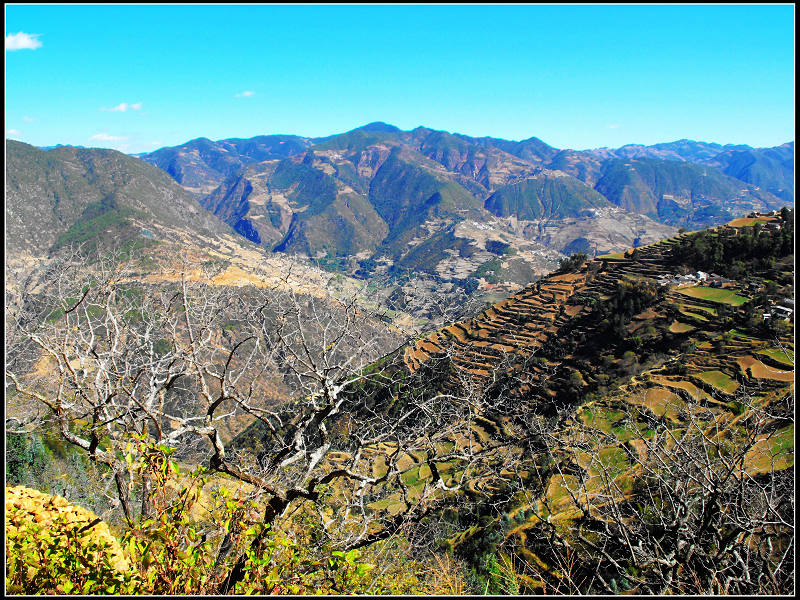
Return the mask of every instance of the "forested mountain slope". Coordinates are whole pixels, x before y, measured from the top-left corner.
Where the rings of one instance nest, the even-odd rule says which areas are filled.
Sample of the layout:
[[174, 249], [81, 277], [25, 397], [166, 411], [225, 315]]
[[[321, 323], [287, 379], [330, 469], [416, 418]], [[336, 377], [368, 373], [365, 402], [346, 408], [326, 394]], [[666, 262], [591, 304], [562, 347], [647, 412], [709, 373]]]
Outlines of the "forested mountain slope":
[[[494, 258], [471, 226], [458, 228], [460, 223], [478, 222], [493, 241], [512, 245], [527, 273], [545, 272], [547, 252], [524, 254], [533, 243], [567, 254], [580, 250], [596, 254], [652, 242], [675, 233], [677, 227], [696, 229], [725, 222], [751, 210], [771, 210], [793, 201], [793, 143], [771, 150], [681, 140], [673, 143], [586, 151], [558, 150], [533, 137], [519, 142], [489, 137], [478, 138], [421, 127], [408, 131], [378, 121], [345, 133], [319, 139], [293, 136], [261, 136], [247, 140], [197, 140], [141, 156], [166, 170], [198, 198], [204, 206], [250, 240], [273, 251], [344, 260], [352, 271], [365, 259], [381, 273], [400, 265], [446, 278], [453, 271], [469, 276]], [[522, 284], [519, 268], [507, 267], [501, 276]], [[416, 262], [416, 246], [426, 246], [424, 262]], [[444, 243], [446, 230], [455, 231], [455, 241]], [[744, 157], [759, 156], [757, 167]], [[453, 268], [454, 255], [461, 264]]]

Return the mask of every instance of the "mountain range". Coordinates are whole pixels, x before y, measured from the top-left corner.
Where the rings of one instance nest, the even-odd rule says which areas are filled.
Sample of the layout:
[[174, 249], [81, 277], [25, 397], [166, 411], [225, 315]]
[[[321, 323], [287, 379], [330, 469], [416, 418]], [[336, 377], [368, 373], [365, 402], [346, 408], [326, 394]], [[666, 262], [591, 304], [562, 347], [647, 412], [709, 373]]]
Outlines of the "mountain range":
[[62, 146], [47, 151], [9, 139], [6, 143], [6, 250], [12, 255], [24, 254], [43, 255], [71, 242], [95, 241], [99, 233], [116, 235], [124, 243], [137, 238], [169, 237], [168, 229], [177, 229], [198, 235], [218, 235], [231, 232], [230, 227], [204, 211], [193, 196], [160, 169], [114, 150], [81, 148]]
[[[115, 150], [63, 146], [46, 151], [24, 143], [6, 140], [6, 285], [8, 289], [30, 284], [70, 252], [79, 252], [91, 263], [113, 251], [120, 258], [132, 257], [131, 275], [151, 283], [174, 282], [174, 271], [186, 264], [204, 264], [206, 272], [192, 271], [189, 278], [208, 280], [214, 285], [251, 285], [281, 287], [290, 271], [300, 293], [320, 294], [325, 292], [330, 275], [298, 257], [266, 252], [237, 233], [227, 224], [204, 209], [195, 197], [159, 168]], [[351, 278], [340, 278], [344, 290], [353, 285]]]
[[[68, 425], [93, 435], [87, 454], [113, 447], [105, 435], [125, 420], [85, 411], [78, 402], [99, 390], [101, 355], [113, 330], [98, 303], [48, 306], [44, 272], [74, 267], [76, 291], [107, 293], [94, 277], [104, 264], [97, 250], [136, 249], [106, 303], [120, 301], [121, 340], [142, 330], [142, 370], [114, 370], [100, 398], [108, 405], [121, 389], [135, 404], [119, 405], [136, 416], [155, 379], [138, 375], [163, 360], [170, 378], [167, 411], [152, 419], [176, 429], [197, 418], [205, 424], [240, 379], [248, 401], [220, 418], [212, 444], [224, 439], [231, 462], [209, 461], [189, 443], [177, 455], [231, 476], [252, 471], [279, 481], [292, 471], [280, 462], [292, 444], [320, 443], [303, 478], [318, 466], [328, 475], [366, 460], [360, 481], [384, 481], [392, 463], [397, 482], [360, 497], [370, 542], [405, 518], [426, 526], [421, 540], [448, 548], [471, 574], [499, 568], [493, 557], [514, 556], [517, 593], [563, 592], [565, 573], [589, 593], [790, 590], [794, 580], [784, 558], [793, 547], [794, 483], [793, 209], [741, 218], [701, 233], [679, 231], [793, 203], [793, 142], [768, 150], [690, 142], [586, 151], [558, 150], [535, 138], [517, 142], [375, 123], [327, 139], [280, 136], [193, 142], [136, 157], [109, 150], [62, 146], [46, 150], [6, 141], [6, 269], [8, 366], [31, 378], [34, 402], [15, 385], [6, 408], [22, 424], [57, 383], [65, 401], [54, 404], [64, 436], [75, 435], [57, 411], [77, 406]], [[301, 384], [291, 387], [293, 346], [265, 339], [274, 367], [248, 355], [249, 320], [280, 338], [298, 322], [298, 342], [323, 369], [323, 391], [343, 381], [334, 365], [350, 363], [351, 346], [338, 347], [345, 334], [375, 342], [375, 362], [355, 372], [334, 410]], [[105, 504], [107, 485], [61, 449], [46, 470], [25, 462], [37, 485], [67, 486]], [[296, 497], [320, 501], [321, 528], [301, 510], [285, 512], [303, 533], [326, 536], [351, 483]], [[516, 292], [473, 312], [460, 289], [478, 280], [484, 292], [499, 283], [520, 282]], [[360, 435], [375, 423], [411, 429], [408, 439], [383, 434], [362, 450]], [[197, 282], [197, 317], [176, 299], [184, 282]], [[211, 391], [184, 381], [206, 354]], [[309, 255], [330, 268], [357, 267], [365, 282], [313, 268]], [[420, 298], [441, 311], [436, 327], [418, 323]], [[56, 332], [52, 363], [29, 339]], [[52, 448], [45, 422], [24, 436]], [[740, 588], [723, 588], [718, 572], [742, 573]], [[254, 365], [257, 377], [233, 376], [237, 361]], [[82, 331], [75, 325], [101, 318], [105, 327]], [[286, 288], [294, 313], [275, 301]], [[393, 547], [377, 546], [384, 557], [405, 556]], [[76, 247], [88, 256], [54, 261]], [[24, 452], [11, 451], [9, 463], [23, 464]], [[194, 337], [192, 318], [209, 334]], [[75, 361], [74, 351], [99, 362]]]
[[506, 282], [519, 286], [553, 270], [562, 256], [580, 251], [595, 255], [651, 243], [685, 230], [715, 225], [755, 210], [772, 210], [793, 202], [794, 142], [768, 149], [681, 140], [652, 146], [628, 145], [617, 149], [559, 150], [534, 137], [519, 141], [455, 134], [423, 127], [407, 131], [378, 121], [341, 134], [318, 138], [289, 135], [270, 135], [214, 141], [203, 138], [131, 157], [112, 150], [59, 146], [47, 150], [7, 140], [7, 250], [47, 254], [68, 243], [88, 241], [102, 229], [120, 244], [195, 235], [228, 235], [272, 253], [315, 258], [324, 264], [366, 276], [418, 272], [450, 281], [477, 279], [487, 285]]
[[[488, 261], [493, 258], [486, 250], [486, 240], [505, 244], [529, 258], [537, 254], [552, 259], [551, 251], [600, 253], [651, 242], [675, 233], [679, 227], [697, 229], [721, 223], [753, 210], [771, 210], [793, 201], [794, 142], [767, 149], [681, 140], [663, 144], [583, 151], [559, 150], [534, 137], [520, 141], [456, 134], [420, 127], [408, 132], [378, 121], [341, 134], [321, 138], [281, 135], [214, 141], [203, 138], [138, 156], [166, 171], [209, 210], [253, 242], [275, 251], [314, 256], [371, 258], [384, 265], [418, 268], [443, 276], [455, 257]], [[472, 260], [454, 270], [466, 273], [481, 265]], [[422, 247], [427, 248], [425, 261], [417, 260]], [[480, 224], [480, 237], [468, 223]], [[438, 250], [438, 260], [432, 260], [432, 246]]]

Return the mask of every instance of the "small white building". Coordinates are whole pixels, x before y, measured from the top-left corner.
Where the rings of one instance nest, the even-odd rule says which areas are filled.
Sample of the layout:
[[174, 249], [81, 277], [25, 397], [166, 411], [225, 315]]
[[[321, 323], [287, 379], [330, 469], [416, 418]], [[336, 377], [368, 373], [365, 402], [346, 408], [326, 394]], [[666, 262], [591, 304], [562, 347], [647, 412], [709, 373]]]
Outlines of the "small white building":
[[775, 306], [772, 309], [772, 314], [778, 318], [789, 319], [794, 311], [789, 308], [781, 306]]

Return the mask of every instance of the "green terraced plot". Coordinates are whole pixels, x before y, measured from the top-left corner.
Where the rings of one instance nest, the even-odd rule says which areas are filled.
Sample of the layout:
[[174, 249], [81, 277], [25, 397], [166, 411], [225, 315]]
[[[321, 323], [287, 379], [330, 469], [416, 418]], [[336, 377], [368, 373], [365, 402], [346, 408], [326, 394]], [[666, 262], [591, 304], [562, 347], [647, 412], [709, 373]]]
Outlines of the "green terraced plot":
[[783, 350], [776, 348], [764, 349], [758, 353], [769, 357], [776, 361], [789, 367], [794, 367], [794, 351], [789, 349]]
[[748, 298], [738, 295], [731, 290], [720, 288], [713, 288], [701, 286], [694, 287], [677, 290], [680, 293], [687, 296], [724, 304], [739, 306], [748, 301]]
[[738, 389], [739, 384], [724, 373], [718, 370], [711, 370], [700, 373], [698, 376], [701, 380], [709, 384], [718, 389], [730, 394], [734, 393]]
[[426, 464], [413, 468], [403, 473], [401, 476], [405, 483], [410, 486], [415, 486], [425, 479], [429, 478], [431, 475], [430, 467]]
[[714, 316], [718, 316], [718, 312], [715, 308], [697, 305], [686, 305], [686, 308], [693, 311], [698, 310], [703, 311]]
[[581, 409], [580, 418], [586, 425], [607, 433], [611, 433], [613, 428], [613, 424], [626, 416], [626, 412], [614, 410], [600, 406], [588, 406]]
[[612, 479], [624, 474], [630, 469], [630, 463], [624, 450], [618, 447], [606, 447], [594, 452], [590, 455], [583, 456], [579, 463], [581, 467], [587, 470], [590, 476], [604, 475]]
[[761, 473], [788, 468], [794, 465], [794, 426], [793, 424], [772, 433], [770, 436], [761, 439], [746, 455], [746, 459], [750, 473]]
[[687, 310], [681, 309], [679, 312], [684, 315], [687, 316], [695, 318], [702, 321], [708, 321], [707, 317], [698, 313]]
[[729, 332], [734, 336], [739, 337], [745, 339], [751, 340], [755, 340], [760, 339], [744, 333], [736, 329], [734, 329]]
[[648, 435], [646, 425], [635, 420], [628, 418], [630, 416], [628, 410], [617, 410], [601, 406], [595, 405], [584, 407], [581, 411], [579, 417], [583, 423], [590, 427], [595, 428], [606, 433], [613, 434], [619, 441], [623, 442], [636, 437]]

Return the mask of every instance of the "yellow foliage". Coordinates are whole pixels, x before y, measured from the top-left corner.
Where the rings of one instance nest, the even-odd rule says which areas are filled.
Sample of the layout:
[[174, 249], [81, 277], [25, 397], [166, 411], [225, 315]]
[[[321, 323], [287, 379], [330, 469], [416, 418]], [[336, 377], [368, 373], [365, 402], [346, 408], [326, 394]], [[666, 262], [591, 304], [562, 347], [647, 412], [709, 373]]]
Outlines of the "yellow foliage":
[[112, 566], [121, 572], [129, 570], [130, 565], [118, 541], [111, 533], [107, 524], [93, 513], [79, 506], [71, 504], [63, 497], [50, 495], [22, 486], [8, 486], [6, 490], [6, 531], [8, 536], [27, 523], [36, 523], [43, 528], [51, 529], [50, 533], [55, 537], [65, 537], [64, 527], [80, 526], [79, 532], [85, 531], [81, 541], [87, 544], [108, 544], [107, 552], [110, 557]]

